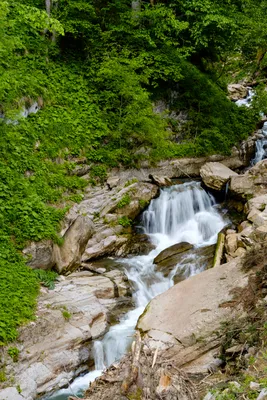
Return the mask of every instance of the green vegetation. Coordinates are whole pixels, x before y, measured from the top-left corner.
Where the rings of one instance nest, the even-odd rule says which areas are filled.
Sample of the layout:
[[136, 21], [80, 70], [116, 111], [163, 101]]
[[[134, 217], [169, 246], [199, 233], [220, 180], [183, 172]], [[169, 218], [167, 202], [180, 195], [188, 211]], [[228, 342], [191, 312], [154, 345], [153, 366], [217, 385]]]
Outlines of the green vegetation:
[[128, 193], [124, 195], [117, 204], [117, 208], [122, 208], [127, 205], [129, 205], [131, 201], [131, 198], [129, 194]]
[[14, 362], [17, 362], [18, 361], [19, 353], [19, 349], [15, 347], [10, 347], [8, 350], [8, 355], [12, 358]]
[[68, 321], [71, 317], [73, 315], [67, 310], [66, 306], [60, 311], [62, 311], [62, 315], [64, 318], [64, 319]]
[[58, 276], [58, 274], [54, 271], [50, 271], [38, 269], [33, 270], [33, 272], [35, 275], [37, 279], [43, 286], [47, 287], [51, 290], [54, 289], [55, 285], [55, 282]]
[[1, 368], [3, 369], [0, 369], [0, 383], [2, 383], [6, 381], [7, 380], [5, 368]]
[[123, 216], [119, 218], [118, 219], [118, 224], [124, 226], [122, 227], [126, 228], [132, 225], [132, 220], [127, 217], [128, 216]]
[[[259, 118], [259, 110], [266, 110], [266, 92], [260, 87], [252, 109], [238, 108], [226, 98], [226, 84], [233, 76], [233, 71], [245, 70], [252, 77], [264, 78], [267, 63], [266, 48], [266, 3], [262, 0], [231, 0], [223, 3], [219, 0], [141, 1], [133, 8], [130, 2], [123, 0], [101, 1], [91, 0], [60, 0], [56, 2], [36, 0], [5, 0], [0, 3], [0, 175], [0, 344], [16, 339], [17, 326], [33, 318], [39, 280], [49, 286], [54, 279], [29, 270], [20, 252], [29, 242], [50, 239], [60, 244], [58, 234], [60, 221], [72, 203], [82, 199], [81, 191], [90, 181], [91, 185], [104, 183], [109, 167], [138, 166], [145, 158], [152, 164], [163, 158], [204, 155], [216, 152], [228, 154], [232, 146], [248, 136]], [[75, 168], [82, 163], [90, 165], [90, 178], [86, 181], [75, 174]], [[158, 100], [168, 103], [169, 112], [163, 115], [153, 112]], [[39, 111], [23, 118], [21, 112], [38, 103]], [[185, 122], [173, 117], [172, 110], [186, 114]], [[122, 226], [129, 226], [132, 221], [120, 219]]]

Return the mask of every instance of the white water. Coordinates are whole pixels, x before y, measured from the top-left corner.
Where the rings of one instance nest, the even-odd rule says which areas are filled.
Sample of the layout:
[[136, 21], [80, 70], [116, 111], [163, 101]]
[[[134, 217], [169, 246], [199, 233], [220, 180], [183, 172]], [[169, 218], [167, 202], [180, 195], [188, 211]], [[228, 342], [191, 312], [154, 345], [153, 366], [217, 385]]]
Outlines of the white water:
[[246, 98], [242, 99], [236, 101], [235, 104], [239, 106], [243, 106], [243, 105], [247, 107], [250, 107], [251, 105], [252, 100], [255, 95], [255, 92], [251, 89], [249, 89], [248, 92], [248, 94]]
[[[267, 122], [265, 122], [261, 131], [261, 133], [263, 137], [257, 140], [256, 143], [255, 155], [254, 159], [251, 160], [251, 165], [255, 165], [258, 162], [262, 160], [267, 158]], [[236, 105], [250, 107], [251, 105], [252, 100], [255, 94], [254, 90], [249, 89], [247, 97], [245, 99], [241, 99], [235, 102]], [[264, 116], [263, 112], [260, 116]]]
[[[149, 301], [154, 297], [173, 286], [173, 278], [180, 265], [175, 266], [167, 278], [160, 273], [156, 271], [152, 261], [162, 250], [176, 243], [186, 241], [198, 246], [203, 246], [215, 243], [219, 232], [226, 223], [217, 211], [213, 197], [205, 192], [196, 181], [163, 189], [158, 199], [152, 200], [148, 210], [143, 213], [143, 222], [144, 230], [150, 237], [156, 248], [147, 255], [136, 256], [130, 259], [121, 260], [125, 265], [126, 273], [134, 288], [133, 296], [136, 308], [130, 311], [121, 319], [120, 323], [112, 327], [102, 340], [94, 342], [94, 357], [96, 370], [76, 379], [67, 389], [62, 389], [49, 399], [56, 400], [66, 400], [70, 394], [80, 394], [103, 370], [122, 357], [127, 351], [133, 339], [136, 323]], [[191, 257], [190, 264], [186, 264], [187, 272], [186, 276], [193, 275], [201, 271], [201, 266]]]
[[267, 122], [265, 122], [262, 129], [261, 128], [261, 133], [263, 136], [262, 138], [257, 140], [256, 143], [256, 147], [255, 156], [251, 163], [254, 165], [258, 162], [262, 160], [267, 158]]

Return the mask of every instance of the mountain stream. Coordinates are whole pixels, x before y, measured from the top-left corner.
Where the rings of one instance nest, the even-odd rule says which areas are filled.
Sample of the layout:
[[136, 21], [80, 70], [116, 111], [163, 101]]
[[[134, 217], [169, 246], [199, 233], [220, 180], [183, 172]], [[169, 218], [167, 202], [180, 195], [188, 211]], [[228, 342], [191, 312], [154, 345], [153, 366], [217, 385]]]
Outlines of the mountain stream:
[[[125, 266], [125, 271], [133, 288], [132, 296], [136, 307], [122, 316], [119, 324], [112, 326], [101, 341], [95, 341], [93, 346], [95, 365], [95, 370], [75, 379], [68, 388], [60, 390], [46, 399], [55, 400], [67, 400], [69, 395], [80, 395], [96, 377], [100, 376], [103, 370], [122, 357], [127, 351], [133, 339], [136, 324], [138, 319], [151, 299], [169, 289], [174, 284], [173, 279], [179, 268], [179, 264], [175, 266], [168, 276], [164, 277], [162, 273], [156, 270], [153, 260], [161, 251], [176, 243], [188, 242], [197, 247], [205, 246], [216, 243], [217, 235], [225, 225], [225, 221], [220, 213], [213, 197], [202, 188], [199, 182], [191, 182], [177, 185], [161, 190], [160, 196], [152, 201], [147, 210], [143, 212], [142, 219], [143, 231], [149, 236], [156, 248], [147, 255], [142, 255], [120, 260]], [[186, 278], [202, 271], [204, 267], [197, 263], [197, 259], [191, 258], [186, 267]]]

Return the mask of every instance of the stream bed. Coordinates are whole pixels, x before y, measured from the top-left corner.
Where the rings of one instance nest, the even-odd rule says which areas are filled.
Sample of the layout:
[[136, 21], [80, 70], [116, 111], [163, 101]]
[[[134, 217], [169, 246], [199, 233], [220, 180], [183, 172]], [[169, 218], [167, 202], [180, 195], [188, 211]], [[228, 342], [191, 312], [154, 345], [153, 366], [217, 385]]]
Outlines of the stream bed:
[[136, 324], [138, 319], [151, 299], [169, 289], [174, 283], [175, 276], [179, 272], [184, 275], [183, 279], [201, 272], [206, 266], [198, 262], [197, 257], [191, 257], [184, 272], [184, 265], [176, 265], [168, 275], [164, 276], [153, 263], [154, 258], [163, 250], [177, 243], [188, 242], [197, 247], [202, 247], [216, 243], [218, 233], [227, 223], [213, 197], [202, 188], [200, 182], [189, 182], [173, 186], [161, 190], [160, 196], [152, 201], [142, 216], [142, 228], [156, 247], [147, 255], [141, 255], [130, 258], [121, 259], [117, 260], [125, 266], [125, 271], [133, 289], [132, 297], [136, 307], [122, 316], [119, 323], [111, 327], [101, 340], [95, 341], [93, 346], [95, 366], [95, 370], [75, 379], [68, 388], [59, 390], [45, 400], [67, 400], [70, 395], [81, 396], [84, 390], [88, 388], [89, 383], [101, 375], [102, 371], [121, 358], [128, 350], [133, 339]]

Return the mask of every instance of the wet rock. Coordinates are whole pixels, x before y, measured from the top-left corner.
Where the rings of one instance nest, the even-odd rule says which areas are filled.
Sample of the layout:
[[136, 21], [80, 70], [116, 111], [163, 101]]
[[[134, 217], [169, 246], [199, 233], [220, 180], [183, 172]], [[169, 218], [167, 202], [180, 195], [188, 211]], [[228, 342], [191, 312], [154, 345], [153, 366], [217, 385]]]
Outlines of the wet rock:
[[248, 88], [241, 84], [229, 84], [227, 87], [228, 92], [230, 100], [236, 101], [246, 97], [248, 94]]
[[180, 258], [180, 254], [192, 249], [193, 245], [189, 243], [185, 242], [182, 242], [169, 247], [161, 252], [153, 261], [154, 264], [161, 268], [164, 267], [169, 269], [170, 268], [174, 266], [179, 262]]
[[23, 250], [23, 254], [24, 254], [27, 260], [27, 264], [33, 269], [43, 269], [45, 270], [50, 269], [54, 266], [55, 262], [54, 256], [53, 243], [51, 240], [44, 240], [39, 242], [32, 242], [28, 247]]
[[94, 231], [94, 226], [92, 220], [88, 216], [84, 216], [80, 215], [70, 227], [65, 234], [63, 238], [64, 242], [62, 246], [54, 245], [54, 252], [56, 269], [60, 273], [64, 272], [64, 273], [73, 271], [79, 267], [81, 262], [81, 258], [86, 246], [89, 239], [93, 235]]
[[[215, 250], [215, 245], [210, 245], [205, 247], [195, 248], [191, 248], [183, 252], [175, 254], [174, 256], [163, 260], [156, 265], [156, 269], [162, 273], [165, 277], [172, 273], [175, 284], [189, 277], [190, 275], [213, 267]], [[175, 267], [177, 264], [177, 268]]]
[[117, 256], [121, 256], [123, 257], [129, 255], [139, 255], [141, 254], [146, 255], [150, 253], [155, 247], [148, 236], [144, 234], [134, 234], [132, 235], [131, 235], [128, 241], [120, 247], [120, 248], [116, 253]]
[[224, 188], [226, 184], [229, 180], [231, 176], [237, 176], [239, 175], [224, 165], [218, 162], [213, 162], [211, 163], [206, 163], [200, 170], [200, 174], [202, 179], [206, 186], [212, 189], [220, 191]]

